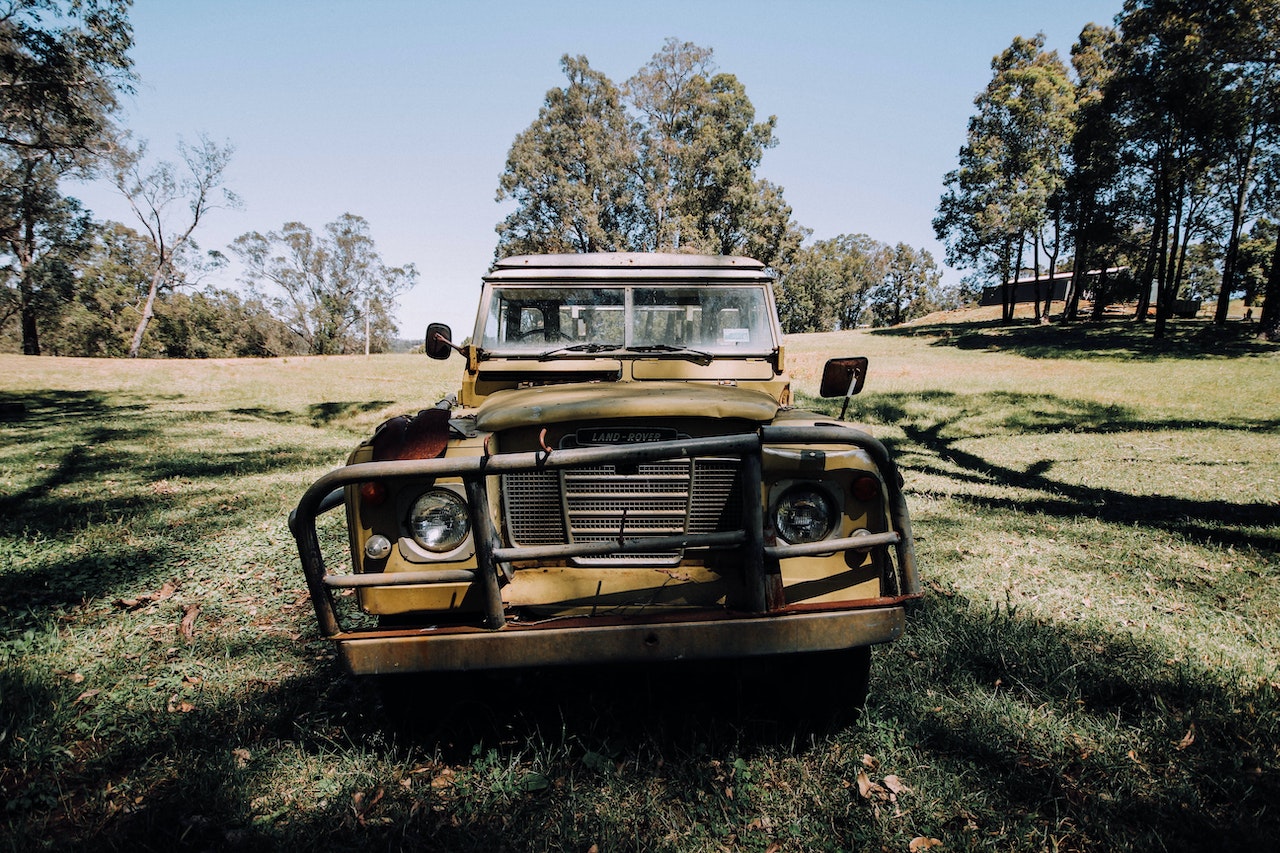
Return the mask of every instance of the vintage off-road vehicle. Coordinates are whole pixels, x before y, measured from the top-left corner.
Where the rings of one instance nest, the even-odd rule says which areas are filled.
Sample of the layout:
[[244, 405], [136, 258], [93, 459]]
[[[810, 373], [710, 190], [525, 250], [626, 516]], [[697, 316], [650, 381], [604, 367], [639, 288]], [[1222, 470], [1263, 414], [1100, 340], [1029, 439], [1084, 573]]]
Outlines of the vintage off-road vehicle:
[[[853, 669], [846, 677], [865, 680], [870, 645], [892, 640], [904, 630], [906, 604], [920, 594], [909, 518], [897, 469], [879, 440], [842, 420], [794, 408], [769, 275], [758, 261], [740, 257], [617, 253], [512, 257], [498, 262], [483, 280], [477, 323], [469, 344], [456, 345], [443, 324], [428, 328], [426, 354], [441, 360], [457, 352], [466, 360], [460, 394], [421, 412], [387, 421], [347, 461], [308, 489], [290, 520], [321, 629], [354, 674], [484, 669], [607, 662], [723, 658], [849, 650]], [[327, 571], [316, 527], [319, 514], [345, 504], [354, 571]], [[867, 359], [839, 357], [826, 363], [821, 394], [845, 399], [862, 388]], [[333, 594], [351, 587], [376, 624], [344, 628]]]

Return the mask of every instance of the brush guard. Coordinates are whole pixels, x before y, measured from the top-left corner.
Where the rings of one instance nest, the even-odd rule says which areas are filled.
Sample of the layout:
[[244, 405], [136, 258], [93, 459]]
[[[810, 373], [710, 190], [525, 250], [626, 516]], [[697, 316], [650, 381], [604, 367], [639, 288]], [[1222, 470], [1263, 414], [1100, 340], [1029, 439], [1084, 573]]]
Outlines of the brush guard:
[[[529, 651], [519, 656], [520, 664], [644, 658], [633, 646], [664, 648], [667, 657], [717, 657], [830, 647], [823, 635], [833, 628], [846, 633], [854, 645], [888, 641], [902, 632], [902, 604], [921, 596], [910, 521], [897, 468], [881, 442], [861, 430], [834, 425], [763, 427], [756, 433], [631, 444], [462, 457], [356, 463], [322, 476], [306, 491], [289, 520], [322, 636], [337, 641], [348, 665], [356, 672], [395, 669], [459, 669], [511, 665], [502, 637], [535, 632], [543, 636], [522, 643]], [[511, 472], [700, 457], [735, 456], [741, 459], [742, 527], [726, 532], [628, 538], [624, 529], [614, 541], [504, 548], [492, 521], [485, 478]], [[741, 550], [748, 612], [698, 613], [633, 620], [589, 617], [584, 620], [555, 620], [549, 625], [510, 624], [503, 609], [500, 578], [513, 561], [649, 552], [664, 548], [731, 548]], [[343, 503], [344, 486], [374, 480], [390, 481], [452, 477], [462, 479], [471, 511], [477, 568], [358, 574], [326, 571], [316, 523], [319, 516]], [[840, 445], [860, 448], [872, 460], [886, 489], [891, 531], [797, 545], [765, 542], [762, 500], [762, 448], [766, 445]], [[467, 582], [481, 594], [484, 627], [392, 630], [378, 629], [343, 630], [335, 604], [334, 589]], [[778, 561], [786, 558], [878, 547], [894, 548], [897, 594], [853, 605], [786, 605]], [[428, 636], [437, 649], [428, 656], [420, 647]], [[361, 644], [383, 651], [360, 657]], [[814, 612], [835, 607], [842, 613]]]

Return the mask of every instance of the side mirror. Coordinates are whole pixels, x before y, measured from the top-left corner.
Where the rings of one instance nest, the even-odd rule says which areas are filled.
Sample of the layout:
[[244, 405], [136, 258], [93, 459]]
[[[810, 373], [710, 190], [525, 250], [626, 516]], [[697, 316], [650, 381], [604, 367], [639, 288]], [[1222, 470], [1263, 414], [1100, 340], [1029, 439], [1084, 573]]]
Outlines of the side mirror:
[[844, 420], [850, 397], [860, 392], [864, 383], [869, 362], [866, 357], [831, 358], [825, 363], [820, 388], [820, 397], [827, 398], [843, 396], [844, 401], [839, 418]]
[[426, 329], [425, 342], [425, 352], [430, 358], [440, 360], [447, 359], [454, 348], [451, 341], [451, 329], [447, 324], [439, 323], [430, 323]]

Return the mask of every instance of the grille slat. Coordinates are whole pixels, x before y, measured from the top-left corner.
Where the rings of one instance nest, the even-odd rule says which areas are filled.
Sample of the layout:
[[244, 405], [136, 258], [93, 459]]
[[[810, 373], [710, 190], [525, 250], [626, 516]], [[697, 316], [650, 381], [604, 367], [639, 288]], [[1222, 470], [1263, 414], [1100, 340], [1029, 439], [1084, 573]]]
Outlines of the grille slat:
[[[509, 538], [514, 546], [611, 541], [622, 531], [627, 538], [693, 533], [709, 533], [740, 528], [742, 515], [737, 458], [677, 459], [644, 464], [619, 472], [615, 466], [594, 466], [589, 468], [508, 473], [502, 476], [503, 503]], [[648, 554], [633, 553], [574, 559], [575, 564], [587, 566], [677, 565], [684, 554], [682, 549]]]

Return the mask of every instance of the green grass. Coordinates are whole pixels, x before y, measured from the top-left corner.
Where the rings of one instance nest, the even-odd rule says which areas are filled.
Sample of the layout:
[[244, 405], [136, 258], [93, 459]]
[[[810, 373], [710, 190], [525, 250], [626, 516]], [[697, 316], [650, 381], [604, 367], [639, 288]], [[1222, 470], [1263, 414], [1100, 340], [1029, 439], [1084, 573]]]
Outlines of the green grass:
[[0, 423], [0, 849], [138, 849], [745, 850], [906, 850], [915, 837], [941, 839], [944, 850], [1270, 850], [1280, 835], [1280, 363], [1277, 349], [1186, 322], [1159, 348], [1126, 324], [1055, 328], [936, 323], [887, 332], [796, 336], [787, 346], [803, 402], [838, 409], [809, 397], [826, 356], [868, 354], [872, 373], [852, 412], [891, 445], [903, 468], [928, 595], [898, 643], [875, 650], [871, 699], [860, 718], [770, 713], [805, 681], [840, 676], [808, 666], [616, 667], [372, 684], [344, 677], [317, 631], [284, 519], [305, 487], [386, 416], [427, 406], [454, 388], [458, 367], [411, 355], [266, 361], [120, 362], [0, 356], [0, 413], [25, 408]]

